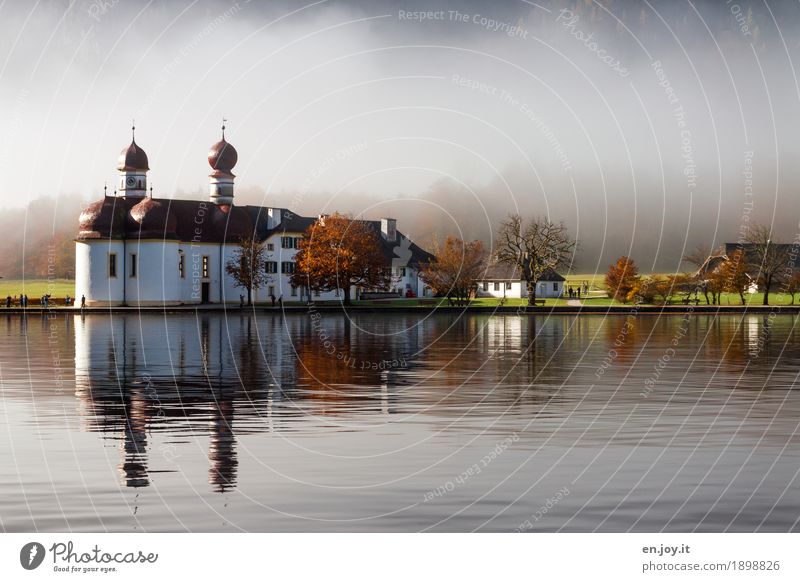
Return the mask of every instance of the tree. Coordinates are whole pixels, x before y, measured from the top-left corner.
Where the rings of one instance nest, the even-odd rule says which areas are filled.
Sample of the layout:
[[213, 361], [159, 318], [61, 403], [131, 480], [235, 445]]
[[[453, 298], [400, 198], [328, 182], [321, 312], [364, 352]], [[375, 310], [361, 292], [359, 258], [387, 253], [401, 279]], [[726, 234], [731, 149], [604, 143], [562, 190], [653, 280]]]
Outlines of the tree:
[[634, 289], [641, 288], [642, 281], [638, 273], [638, 268], [633, 260], [626, 256], [622, 256], [613, 264], [609, 266], [609, 269], [605, 277], [606, 288], [610, 296], [615, 299], [626, 302], [634, 296], [631, 293]]
[[441, 248], [438, 244], [434, 245], [435, 258], [431, 261], [421, 265], [420, 276], [436, 295], [444, 295], [452, 302], [455, 297], [457, 305], [466, 305], [477, 289], [477, 284], [485, 270], [486, 264], [486, 254], [480, 241], [467, 242], [454, 237], [448, 237]]
[[511, 214], [501, 225], [496, 243], [497, 249], [496, 256], [498, 261], [509, 265], [518, 271], [527, 283], [528, 304], [535, 304], [535, 288], [542, 275], [551, 269], [555, 270], [569, 266], [569, 261], [577, 243], [568, 235], [566, 226], [562, 223], [555, 223], [544, 217], [534, 217], [526, 223], [519, 214]]
[[700, 285], [697, 279], [693, 274], [685, 273], [677, 273], [670, 276], [670, 295], [674, 295], [683, 296], [684, 302], [688, 304], [691, 300], [692, 294], [696, 294], [700, 288]]
[[264, 244], [253, 237], [243, 236], [240, 240], [237, 248], [227, 262], [225, 268], [227, 274], [231, 276], [236, 286], [247, 290], [247, 304], [252, 306], [252, 291], [261, 288], [270, 280], [266, 272], [266, 248]]
[[786, 245], [778, 244], [771, 240], [771, 228], [765, 225], [753, 224], [749, 229], [745, 239], [748, 244], [750, 252], [748, 256], [750, 270], [759, 274], [756, 278], [761, 284], [764, 290], [763, 304], [768, 306], [769, 294], [773, 286], [780, 281], [781, 275], [785, 270], [789, 261], [789, 251]]
[[705, 245], [699, 245], [690, 253], [683, 256], [683, 261], [696, 266], [695, 286], [695, 290], [700, 290], [703, 294], [707, 304], [711, 304], [708, 287], [705, 280], [707, 274], [705, 271], [701, 272], [711, 255], [709, 248]]
[[306, 286], [313, 291], [329, 291], [342, 289], [345, 304], [351, 304], [350, 291], [352, 285], [372, 289], [387, 290], [390, 286], [392, 281], [387, 262], [382, 252], [378, 233], [364, 221], [355, 220], [349, 216], [336, 213], [329, 216], [322, 217], [309, 227], [299, 245], [299, 252], [295, 255], [296, 269], [291, 276], [292, 286]]
[[791, 304], [794, 305], [795, 301], [795, 297], [800, 291], [800, 271], [795, 271], [788, 280], [786, 284], [786, 291], [791, 297]]
[[718, 270], [719, 276], [722, 280], [722, 286], [724, 290], [733, 293], [737, 293], [740, 297], [743, 306], [746, 303], [745, 294], [751, 284], [751, 279], [747, 272], [748, 268], [743, 251], [737, 250], [725, 261], [723, 261]]
[[712, 304], [720, 304], [720, 297], [727, 287], [727, 280], [721, 268], [718, 268], [713, 271], [707, 273], [705, 281], [705, 291], [711, 294]]
[[711, 253], [707, 245], [698, 245], [692, 252], [687, 254], [682, 257], [683, 261], [695, 266], [697, 270], [701, 269], [708, 259]]

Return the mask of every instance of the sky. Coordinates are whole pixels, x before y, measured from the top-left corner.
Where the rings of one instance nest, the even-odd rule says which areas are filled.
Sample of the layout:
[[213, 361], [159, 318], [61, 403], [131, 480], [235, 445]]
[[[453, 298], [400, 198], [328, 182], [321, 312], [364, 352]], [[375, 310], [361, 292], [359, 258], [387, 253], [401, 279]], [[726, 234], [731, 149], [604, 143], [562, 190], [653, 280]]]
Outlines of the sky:
[[205, 197], [208, 191], [207, 150], [219, 137], [223, 117], [228, 139], [238, 150], [236, 203], [286, 206], [306, 216], [340, 210], [372, 218], [396, 216], [399, 229], [422, 241], [447, 234], [492, 241], [499, 221], [511, 211], [564, 221], [581, 244], [574, 261], [582, 270], [602, 269], [618, 255], [631, 254], [644, 270], [678, 270], [683, 255], [700, 245], [712, 248], [735, 239], [751, 220], [773, 225], [776, 240], [792, 240], [800, 231], [799, 113], [800, 9], [796, 2], [556, 1], [362, 1], [272, 2], [213, 0], [138, 1], [128, 0], [0, 2], [0, 207], [23, 207], [39, 197], [97, 199], [116, 182], [116, 158], [129, 141], [134, 119], [137, 142], [148, 152], [154, 196], [168, 198]]

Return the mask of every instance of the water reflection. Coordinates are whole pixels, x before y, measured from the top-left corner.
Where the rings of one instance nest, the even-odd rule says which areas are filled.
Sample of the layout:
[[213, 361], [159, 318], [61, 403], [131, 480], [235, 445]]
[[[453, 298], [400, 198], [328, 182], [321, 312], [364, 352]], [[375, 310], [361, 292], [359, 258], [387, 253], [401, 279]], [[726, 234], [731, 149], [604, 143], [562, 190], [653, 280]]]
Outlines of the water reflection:
[[[11, 530], [118, 529], [220, 529], [220, 516], [244, 529], [468, 529], [514, 530], [561, 486], [572, 492], [541, 524], [542, 529], [682, 529], [701, 520], [707, 529], [753, 530], [767, 516], [765, 529], [791, 530], [800, 507], [794, 483], [800, 445], [797, 318], [790, 316], [655, 316], [651, 315], [535, 317], [441, 314], [428, 317], [400, 314], [319, 314], [311, 311], [290, 315], [216, 314], [22, 317], [10, 314], [0, 321], [0, 368], [2, 391], [0, 454], [18, 461], [0, 466], [0, 513]], [[451, 481], [513, 434], [513, 445], [480, 474], [441, 498], [425, 501], [425, 493]]]
[[[245, 314], [225, 317], [209, 314], [163, 317], [147, 316], [75, 317], [75, 391], [82, 404], [84, 428], [120, 442], [120, 471], [124, 486], [147, 487], [150, 483], [148, 432], [155, 431], [177, 436], [185, 433], [208, 438], [209, 482], [218, 493], [237, 485], [237, 434], [296, 430], [298, 421], [333, 423], [342, 416], [348, 430], [366, 430], [358, 421], [360, 417], [429, 414], [460, 416], [466, 412], [494, 414], [498, 407], [542, 405], [558, 392], [552, 385], [564, 372], [550, 362], [566, 336], [570, 321], [558, 317], [537, 330], [535, 318], [506, 317], [470, 318], [445, 316], [424, 321], [412, 316], [361, 317], [353, 320], [341, 314], [259, 318]], [[538, 390], [529, 389], [533, 378], [544, 383]], [[157, 451], [168, 461], [173, 452], [168, 449]], [[486, 383], [503, 389], [485, 390]]]
[[[396, 414], [408, 419], [427, 414], [444, 419], [452, 430], [470, 430], [464, 420], [496, 417], [528, 419], [524, 431], [548, 430], [546, 416], [570, 414], [578, 402], [586, 411], [602, 407], [604, 421], [630, 413], [631, 406], [675, 404], [676, 399], [693, 407], [730, 403], [730, 398], [708, 388], [717, 386], [764, 390], [781, 388], [781, 375], [774, 373], [775, 358], [796, 362], [794, 318], [772, 321], [764, 317], [726, 318], [699, 316], [660, 318], [635, 314], [607, 318], [597, 317], [437, 316], [429, 319], [399, 315], [349, 317], [314, 313], [286, 317], [230, 315], [75, 317], [75, 392], [82, 403], [84, 428], [120, 441], [120, 474], [126, 487], [147, 487], [150, 483], [148, 432], [208, 438], [208, 480], [214, 491], [223, 492], [237, 485], [237, 435], [301, 430], [303, 423], [361, 431]], [[763, 386], [740, 380], [744, 370], [770, 379]], [[767, 396], [749, 406], [774, 412]], [[703, 375], [703, 383], [695, 391], [692, 372]], [[166, 448], [157, 452], [167, 461], [173, 452]], [[736, 416], [738, 412], [725, 408], [716, 413]], [[705, 373], [709, 365], [715, 370], [711, 378]], [[565, 439], [578, 438], [562, 430]], [[18, 321], [23, 334], [26, 322]]]

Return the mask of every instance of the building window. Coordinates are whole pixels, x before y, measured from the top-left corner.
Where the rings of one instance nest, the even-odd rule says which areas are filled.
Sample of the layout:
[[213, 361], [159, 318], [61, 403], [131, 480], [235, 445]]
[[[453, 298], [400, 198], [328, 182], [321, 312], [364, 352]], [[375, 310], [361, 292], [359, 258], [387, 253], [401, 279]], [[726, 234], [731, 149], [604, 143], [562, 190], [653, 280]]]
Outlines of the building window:
[[185, 257], [183, 253], [179, 253], [179, 274], [181, 278], [185, 278]]
[[130, 274], [129, 276], [134, 279], [137, 275], [137, 254], [133, 253], [130, 256]]
[[295, 272], [296, 263], [288, 261], [281, 262], [281, 273], [286, 274], [291, 274]]
[[291, 295], [292, 297], [296, 297], [297, 295], [297, 287], [293, 286], [291, 286]]
[[281, 248], [286, 249], [296, 249], [298, 246], [298, 242], [300, 239], [295, 237], [283, 236], [281, 239]]
[[265, 269], [267, 274], [273, 274], [277, 273], [277, 262], [275, 261], [266, 261], [265, 264]]
[[555, 282], [553, 284], [553, 291], [558, 291], [558, 284], [559, 283]]
[[512, 283], [510, 282], [506, 282], [505, 287], [506, 285], [506, 290], [511, 290], [512, 288]]
[[267, 243], [267, 251], [274, 251], [274, 244], [272, 243]]
[[109, 253], [109, 277], [117, 277], [117, 255], [114, 253]]
[[208, 278], [209, 276], [209, 257], [207, 256], [203, 256], [202, 259], [202, 277], [204, 278]]
[[498, 291], [500, 290], [500, 286], [499, 282], [494, 282], [493, 287], [494, 291]]
[[268, 289], [268, 295], [271, 297], [275, 295], [275, 287], [273, 286], [269, 286]]
[[406, 268], [404, 267], [399, 267], [398, 270], [398, 276], [403, 277], [407, 276], [406, 275]]
[[483, 283], [483, 290], [488, 292], [489, 288], [489, 283], [490, 282], [486, 281], [484, 282]]

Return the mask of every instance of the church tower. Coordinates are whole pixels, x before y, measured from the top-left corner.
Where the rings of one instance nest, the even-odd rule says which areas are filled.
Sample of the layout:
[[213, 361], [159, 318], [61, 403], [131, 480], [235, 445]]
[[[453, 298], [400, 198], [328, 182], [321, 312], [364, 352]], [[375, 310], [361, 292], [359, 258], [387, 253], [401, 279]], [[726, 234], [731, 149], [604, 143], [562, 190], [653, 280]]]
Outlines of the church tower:
[[235, 175], [231, 172], [238, 160], [238, 154], [234, 147], [225, 140], [225, 126], [223, 120], [222, 131], [222, 139], [213, 145], [208, 154], [208, 162], [212, 169], [210, 176], [210, 194], [209, 198], [211, 202], [220, 205], [232, 205], [234, 194], [234, 181]]
[[120, 154], [117, 167], [119, 173], [118, 194], [126, 198], [145, 198], [147, 190], [147, 172], [149, 171], [148, 158], [145, 152], [135, 143], [135, 125], [132, 128], [132, 140], [130, 145], [122, 150]]

